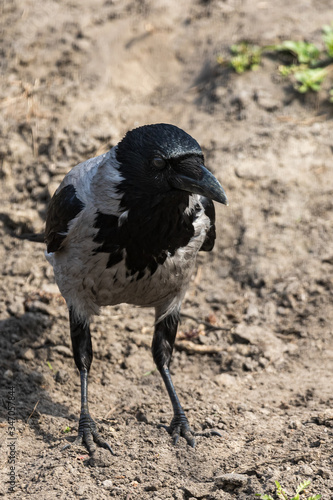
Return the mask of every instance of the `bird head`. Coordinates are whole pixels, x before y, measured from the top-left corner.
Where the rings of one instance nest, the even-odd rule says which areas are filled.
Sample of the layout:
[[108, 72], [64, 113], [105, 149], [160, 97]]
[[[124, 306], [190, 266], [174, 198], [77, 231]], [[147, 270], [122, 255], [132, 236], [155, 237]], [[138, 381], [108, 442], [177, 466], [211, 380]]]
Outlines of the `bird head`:
[[198, 194], [223, 204], [228, 204], [227, 198], [223, 188], [213, 175], [204, 165], [204, 159], [202, 151], [197, 141], [181, 129], [173, 125], [161, 123], [143, 126], [129, 131], [117, 146], [116, 156], [120, 165], [119, 169], [124, 179], [119, 187], [125, 192], [134, 191], [138, 197], [143, 193], [165, 194], [171, 191], [179, 190], [194, 194]]

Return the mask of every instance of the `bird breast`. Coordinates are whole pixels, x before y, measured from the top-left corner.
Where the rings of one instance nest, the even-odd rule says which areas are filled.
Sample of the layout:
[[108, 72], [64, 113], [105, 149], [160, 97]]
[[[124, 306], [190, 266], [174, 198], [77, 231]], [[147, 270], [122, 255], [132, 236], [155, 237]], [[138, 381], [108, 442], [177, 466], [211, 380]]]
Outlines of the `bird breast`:
[[86, 217], [91, 217], [91, 211], [87, 211], [85, 218], [83, 215], [73, 222], [65, 248], [60, 252], [46, 254], [46, 258], [50, 261], [53, 266], [57, 284], [68, 305], [76, 310], [78, 316], [88, 319], [92, 314], [98, 314], [101, 306], [125, 303], [146, 307], [155, 307], [163, 311], [167, 311], [182, 300], [192, 275], [195, 264], [196, 255], [202, 245], [210, 225], [209, 219], [202, 209], [193, 222], [194, 233], [186, 246], [179, 247], [172, 255], [168, 252], [163, 264], [158, 264], [154, 272], [147, 268], [142, 272], [130, 272], [126, 264], [126, 249], [122, 250], [121, 260], [115, 265], [108, 268], [109, 254], [102, 252], [95, 252], [96, 244], [93, 240], [96, 233], [94, 229], [93, 219], [88, 221]]

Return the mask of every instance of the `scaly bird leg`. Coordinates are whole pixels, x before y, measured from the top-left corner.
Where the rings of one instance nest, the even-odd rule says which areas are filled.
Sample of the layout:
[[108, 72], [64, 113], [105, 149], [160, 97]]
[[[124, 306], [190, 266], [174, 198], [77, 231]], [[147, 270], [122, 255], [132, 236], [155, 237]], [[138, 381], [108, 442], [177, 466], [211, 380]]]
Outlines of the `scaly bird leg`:
[[174, 446], [179, 441], [179, 437], [183, 437], [191, 447], [195, 447], [195, 435], [200, 435], [204, 436], [215, 435], [222, 437], [219, 432], [212, 430], [207, 432], [195, 433], [190, 428], [187, 418], [181, 405], [172, 381], [169, 368], [179, 320], [179, 312], [178, 310], [156, 324], [152, 346], [153, 357], [157, 367], [159, 370], [169, 395], [172, 404], [174, 415], [172, 420], [169, 426], [163, 426], [172, 437]]
[[[85, 444], [91, 456], [96, 450], [95, 442], [99, 446], [108, 449], [114, 455], [112, 448], [100, 435], [97, 430], [96, 424], [89, 413], [88, 406], [88, 375], [92, 361], [93, 355], [90, 330], [89, 325], [76, 318], [75, 314], [70, 309], [70, 327], [74, 358], [76, 365], [80, 372], [81, 386], [81, 410], [79, 422], [78, 436], [74, 442], [75, 445]], [[71, 445], [66, 445], [64, 449], [69, 447]]]
[[172, 381], [169, 369], [179, 318], [179, 310], [171, 314], [155, 325], [155, 329], [152, 346], [152, 351], [154, 360], [163, 380], [169, 395], [172, 404], [174, 415], [172, 420], [169, 426], [164, 426], [173, 439], [173, 444], [177, 444], [179, 437], [184, 437], [189, 445], [195, 447], [195, 440], [184, 412], [179, 400]]

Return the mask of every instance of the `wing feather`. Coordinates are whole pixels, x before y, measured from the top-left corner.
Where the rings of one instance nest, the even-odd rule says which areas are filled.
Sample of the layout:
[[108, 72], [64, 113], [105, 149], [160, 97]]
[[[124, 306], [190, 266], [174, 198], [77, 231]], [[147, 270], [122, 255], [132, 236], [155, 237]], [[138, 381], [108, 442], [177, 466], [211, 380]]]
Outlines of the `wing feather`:
[[47, 252], [55, 252], [60, 250], [66, 238], [69, 224], [84, 208], [84, 204], [76, 195], [75, 187], [71, 184], [64, 187], [53, 196], [49, 205], [46, 219], [45, 240], [47, 247]]

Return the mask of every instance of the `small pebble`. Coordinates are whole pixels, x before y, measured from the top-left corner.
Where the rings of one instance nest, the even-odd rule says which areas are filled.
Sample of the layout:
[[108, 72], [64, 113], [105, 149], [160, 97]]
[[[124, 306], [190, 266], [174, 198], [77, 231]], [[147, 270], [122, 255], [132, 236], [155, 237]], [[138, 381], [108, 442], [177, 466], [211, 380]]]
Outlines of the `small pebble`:
[[30, 373], [30, 376], [33, 382], [34, 382], [38, 385], [42, 385], [46, 383], [46, 379], [44, 375], [42, 373], [35, 371], [34, 371]]
[[29, 361], [33, 360], [35, 357], [35, 353], [33, 349], [29, 348], [25, 349], [24, 348], [21, 352], [21, 355], [22, 359]]
[[214, 378], [214, 380], [217, 384], [218, 385], [222, 387], [230, 387], [234, 386], [237, 382], [236, 377], [233, 376], [227, 373], [223, 373], [216, 375]]
[[12, 379], [13, 378], [13, 374], [12, 370], [9, 369], [5, 371], [4, 374], [4, 378], [8, 380]]
[[146, 414], [141, 410], [138, 410], [135, 415], [136, 419], [140, 422], [148, 423], [148, 419]]
[[299, 473], [303, 476], [312, 476], [313, 474], [313, 470], [309, 465], [305, 464], [304, 464], [299, 467]]
[[56, 382], [62, 384], [66, 384], [68, 380], [68, 374], [65, 370], [61, 369], [56, 372], [55, 379]]
[[329, 469], [325, 468], [319, 468], [317, 472], [322, 478], [326, 479], [330, 479], [332, 473]]
[[40, 175], [39, 180], [39, 184], [42, 186], [46, 186], [49, 182], [49, 178], [50, 180], [48, 173], [44, 172]]
[[27, 304], [27, 310], [30, 312], [40, 312], [46, 315], [52, 316], [56, 316], [57, 314], [55, 310], [55, 309], [41, 301], [36, 300], [29, 304]]
[[223, 488], [227, 486], [227, 487], [238, 488], [246, 485], [248, 481], [249, 477], [243, 474], [232, 473], [228, 473], [223, 475], [215, 477], [215, 483], [218, 487]]
[[216, 425], [214, 421], [214, 420], [209, 417], [206, 417], [205, 419], [205, 423], [206, 423], [208, 427], [212, 428]]
[[111, 480], [107, 479], [106, 481], [105, 479], [102, 483], [102, 486], [106, 489], [111, 489], [113, 486], [113, 484]]
[[23, 298], [22, 300], [16, 300], [9, 305], [7, 309], [10, 314], [16, 317], [19, 317], [23, 315], [25, 311]]
[[148, 492], [158, 491], [161, 487], [161, 483], [157, 481], [157, 482], [150, 484], [146, 486], [145, 486], [144, 490]]
[[289, 428], [292, 429], [300, 429], [302, 427], [302, 423], [301, 421], [297, 419], [294, 419], [289, 422]]
[[62, 345], [56, 345], [58, 346], [54, 346], [53, 350], [59, 354], [60, 354], [65, 357], [72, 358], [72, 352], [70, 348], [66, 346]]

